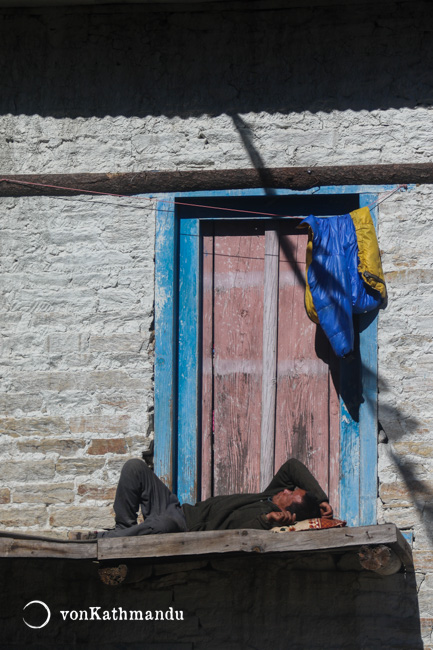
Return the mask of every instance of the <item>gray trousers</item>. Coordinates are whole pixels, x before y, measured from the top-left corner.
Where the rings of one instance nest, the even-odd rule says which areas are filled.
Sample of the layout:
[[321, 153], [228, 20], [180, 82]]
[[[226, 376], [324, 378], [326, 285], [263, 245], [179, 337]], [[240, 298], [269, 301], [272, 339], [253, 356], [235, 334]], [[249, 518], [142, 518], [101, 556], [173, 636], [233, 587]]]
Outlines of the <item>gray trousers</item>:
[[[114, 503], [115, 519], [116, 525], [114, 529], [98, 533], [98, 537], [116, 537], [178, 532], [185, 532], [187, 529], [185, 517], [178, 499], [162, 482], [147, 465], [142, 459], [131, 459], [123, 466], [118, 484]], [[141, 524], [137, 524], [137, 514], [140, 507], [144, 520]]]

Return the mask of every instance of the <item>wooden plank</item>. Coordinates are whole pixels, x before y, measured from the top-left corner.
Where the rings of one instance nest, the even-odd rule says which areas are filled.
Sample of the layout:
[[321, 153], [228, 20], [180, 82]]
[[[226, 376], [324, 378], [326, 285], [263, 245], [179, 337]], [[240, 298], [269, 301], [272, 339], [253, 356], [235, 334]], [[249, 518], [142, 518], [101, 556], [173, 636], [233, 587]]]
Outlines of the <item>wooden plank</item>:
[[334, 516], [341, 519], [339, 510], [340, 496], [340, 434], [341, 436], [340, 400], [339, 393], [340, 389], [339, 360], [334, 354], [329, 341], [327, 345], [329, 364], [328, 376], [329, 416], [329, 446], [328, 469], [328, 495], [332, 506], [334, 510]]
[[[359, 421], [352, 416], [349, 408], [342, 397], [341, 400], [340, 457], [340, 517], [347, 521], [348, 525], [356, 527], [359, 523], [360, 479], [360, 458]], [[356, 383], [353, 376], [357, 370], [352, 368], [357, 362], [342, 361], [340, 374], [342, 383], [348, 391], [351, 383]], [[353, 390], [354, 395], [357, 390], [355, 386]]]
[[199, 221], [195, 219], [181, 219], [179, 227], [179, 305], [178, 328], [178, 384], [177, 407], [177, 465], [178, 469], [176, 493], [181, 503], [193, 503], [197, 502], [198, 456], [197, 426], [198, 406], [198, 366], [199, 362], [198, 339], [198, 315], [199, 311], [198, 278], [199, 254]]
[[[360, 447], [360, 512], [359, 521], [360, 525], [375, 524], [377, 520], [376, 512], [377, 496], [377, 463], [378, 449], [377, 436], [378, 432], [377, 377], [377, 336], [378, 320], [377, 311], [359, 316], [360, 330], [360, 356], [361, 362], [362, 400], [359, 411]], [[374, 203], [379, 198], [376, 194], [360, 194], [360, 208]], [[377, 209], [371, 209], [373, 224], [377, 227]]]
[[274, 474], [276, 388], [278, 321], [279, 265], [279, 236], [277, 230], [265, 230], [264, 290], [263, 305], [263, 342], [261, 428], [260, 475], [260, 490], [263, 491], [270, 483]]
[[[243, 169], [141, 172], [127, 173], [2, 175], [0, 179], [0, 196], [71, 195], [89, 192], [102, 192], [126, 195], [134, 195], [146, 193], [187, 192], [218, 190], [229, 190], [255, 188], [262, 188], [264, 184], [264, 170], [267, 187], [297, 190], [303, 190], [320, 186], [344, 186], [410, 184], [433, 184], [433, 163], [405, 163], [401, 164], [269, 168], [265, 170], [248, 168]], [[21, 184], [19, 182], [43, 184], [47, 187]]]
[[396, 528], [396, 535], [397, 539], [395, 543], [390, 545], [391, 546], [402, 562], [406, 569], [413, 570], [414, 568], [414, 564], [411, 547], [400, 530]]
[[[341, 401], [342, 422], [341, 427], [341, 447], [340, 514], [350, 525], [369, 524], [376, 524], [377, 474], [377, 322], [376, 313], [362, 314], [356, 321], [359, 334], [359, 349], [355, 351], [355, 358], [350, 362], [342, 360], [341, 365], [341, 381], [345, 391]], [[376, 194], [362, 193], [360, 197], [360, 206], [370, 205], [378, 198]], [[375, 220], [375, 210], [371, 212]]]
[[155, 266], [155, 420], [155, 453], [154, 460], [155, 472], [170, 489], [174, 489], [173, 480], [173, 425], [175, 403], [175, 375], [174, 354], [175, 348], [174, 331], [175, 313], [177, 301], [177, 295], [174, 291], [175, 277], [177, 273], [176, 262], [177, 238], [177, 223], [175, 217], [174, 204], [160, 202], [157, 207], [156, 219]]
[[[201, 463], [201, 501], [212, 496], [213, 478], [213, 350], [214, 343], [213, 338], [213, 298], [214, 284], [213, 280], [214, 268], [214, 234], [203, 236], [203, 253], [202, 268], [203, 272], [202, 287], [202, 396], [201, 404], [202, 408]], [[213, 224], [210, 225], [213, 231]]]
[[329, 344], [321, 332], [308, 318], [304, 305], [306, 252], [307, 235], [296, 229], [296, 224], [287, 224], [280, 227], [285, 234], [281, 237], [278, 356], [276, 449], [275, 465], [277, 469], [288, 457], [295, 457], [307, 465], [328, 495], [337, 512], [338, 480], [338, 454], [333, 460], [337, 466], [331, 469], [336, 472], [330, 493], [330, 441], [332, 437], [334, 448], [339, 445], [339, 413], [335, 406], [338, 401], [336, 389], [330, 380], [328, 361], [330, 357]]
[[98, 541], [98, 560], [134, 558], [149, 558], [246, 552], [244, 553], [267, 553], [284, 552], [297, 553], [348, 550], [364, 545], [384, 544], [395, 545], [398, 541], [397, 530], [395, 524], [385, 524], [377, 526], [279, 533], [269, 531], [245, 530], [210, 531], [118, 538], [103, 538]]
[[33, 558], [50, 558], [73, 559], [97, 559], [97, 542], [62, 542], [12, 538], [0, 537], [0, 557]]
[[263, 226], [245, 223], [231, 224], [229, 235], [226, 224], [215, 225], [214, 318], [214, 495], [223, 494], [259, 491], [260, 463], [260, 444], [263, 326], [263, 284], [265, 241]]

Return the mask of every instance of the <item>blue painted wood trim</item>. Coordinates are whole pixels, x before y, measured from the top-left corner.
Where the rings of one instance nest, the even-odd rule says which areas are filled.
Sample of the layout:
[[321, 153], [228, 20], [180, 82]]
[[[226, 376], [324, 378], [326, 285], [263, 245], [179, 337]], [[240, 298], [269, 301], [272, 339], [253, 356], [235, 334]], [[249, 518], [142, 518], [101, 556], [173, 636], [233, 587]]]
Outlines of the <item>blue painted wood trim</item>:
[[[258, 196], [269, 196], [269, 192], [276, 196], [307, 196], [313, 194], [361, 194], [365, 193], [374, 194], [384, 193], [396, 189], [397, 185], [357, 185], [335, 186], [328, 186], [314, 187], [304, 191], [285, 189], [273, 189], [269, 190], [265, 188], [226, 190], [200, 191], [177, 193], [170, 195], [173, 199], [192, 198], [194, 197], [199, 198], [237, 197]], [[416, 185], [412, 184], [407, 186], [407, 191], [415, 189]], [[142, 195], [151, 198], [151, 195]]]
[[[377, 312], [359, 316], [357, 321], [359, 334], [359, 348], [356, 352], [355, 358], [352, 362], [341, 361], [341, 383], [344, 393], [340, 401], [341, 407], [341, 425], [340, 438], [341, 442], [340, 471], [340, 515], [350, 525], [376, 524], [377, 476]], [[360, 193], [360, 208], [377, 201], [377, 194], [367, 193]], [[375, 226], [377, 226], [376, 208], [371, 210]]]
[[[377, 502], [377, 457], [378, 453], [377, 442], [378, 429], [377, 418], [377, 342], [378, 320], [377, 313], [361, 315], [360, 320], [360, 348], [362, 391], [363, 400], [360, 406], [360, 420], [359, 424], [360, 436], [360, 506], [359, 525], [377, 524], [376, 508]], [[360, 208], [370, 204], [378, 199], [376, 194], [365, 193], [360, 195]], [[377, 230], [377, 208], [372, 208], [371, 212], [374, 224]]]
[[199, 351], [199, 224], [199, 219], [181, 219], [179, 229], [179, 309], [178, 332], [178, 407], [177, 422], [178, 450], [177, 454], [178, 472], [177, 496], [181, 502], [195, 503], [197, 499], [198, 461], [198, 405], [199, 391], [198, 372], [200, 356]]
[[352, 362], [342, 360], [340, 364], [340, 384], [342, 391], [344, 386], [344, 393], [340, 398], [340, 479], [339, 484], [340, 506], [338, 515], [347, 521], [348, 525], [358, 525], [359, 517], [360, 483], [360, 434], [359, 409], [357, 405], [359, 360], [355, 358]]
[[156, 473], [170, 489], [175, 489], [173, 482], [173, 444], [174, 436], [173, 428], [176, 406], [175, 383], [176, 385], [175, 360], [176, 349], [175, 330], [176, 296], [177, 292], [176, 282], [177, 270], [176, 266], [177, 254], [177, 222], [175, 218], [175, 207], [173, 203], [159, 202], [157, 206], [156, 217], [155, 263], [155, 409], [154, 417], [155, 437], [154, 467]]
[[409, 544], [412, 549], [413, 546], [413, 540], [414, 538], [413, 531], [400, 531], [403, 536]]

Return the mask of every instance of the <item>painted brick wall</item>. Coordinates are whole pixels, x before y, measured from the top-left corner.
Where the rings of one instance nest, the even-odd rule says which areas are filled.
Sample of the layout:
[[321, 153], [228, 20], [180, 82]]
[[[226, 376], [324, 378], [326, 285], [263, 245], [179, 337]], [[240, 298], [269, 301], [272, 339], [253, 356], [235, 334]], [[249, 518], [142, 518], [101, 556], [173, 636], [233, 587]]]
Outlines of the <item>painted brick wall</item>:
[[[432, 160], [431, 130], [433, 33], [430, 8], [427, 2], [389, 3], [381, 5], [243, 12], [236, 10], [217, 12], [98, 8], [4, 10], [0, 15], [0, 43], [4, 76], [0, 101], [0, 169], [2, 173], [128, 171], [151, 169], [215, 169], [263, 164], [271, 166], [419, 162]], [[0, 491], [0, 517], [4, 528], [65, 535], [70, 528], [111, 526], [113, 490], [123, 461], [149, 447], [153, 432], [153, 293], [154, 215], [152, 205], [132, 199], [82, 197], [0, 199], [2, 284], [1, 317], [2, 382], [0, 387], [2, 484]], [[432, 427], [432, 264], [432, 189], [420, 186], [379, 206], [379, 233], [390, 296], [389, 308], [379, 316], [380, 421], [384, 430], [379, 448], [379, 518], [413, 531], [424, 645], [433, 648]]]

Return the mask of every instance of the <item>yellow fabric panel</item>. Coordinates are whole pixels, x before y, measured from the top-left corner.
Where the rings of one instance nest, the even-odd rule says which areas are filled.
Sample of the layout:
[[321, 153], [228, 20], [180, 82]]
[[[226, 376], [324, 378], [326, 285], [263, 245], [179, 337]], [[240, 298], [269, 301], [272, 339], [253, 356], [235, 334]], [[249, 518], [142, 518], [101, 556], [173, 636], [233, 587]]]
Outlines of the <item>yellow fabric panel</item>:
[[350, 213], [356, 231], [358, 246], [358, 253], [359, 261], [358, 270], [365, 282], [374, 289], [379, 292], [383, 300], [386, 300], [387, 294], [385, 282], [377, 239], [375, 230], [371, 215], [368, 207], [363, 207]]
[[306, 252], [306, 280], [305, 301], [305, 305], [307, 313], [309, 317], [314, 323], [319, 324], [318, 316], [314, 305], [312, 296], [308, 281], [308, 270], [310, 265], [312, 261], [313, 247], [313, 234], [312, 229], [308, 226], [309, 234]]

